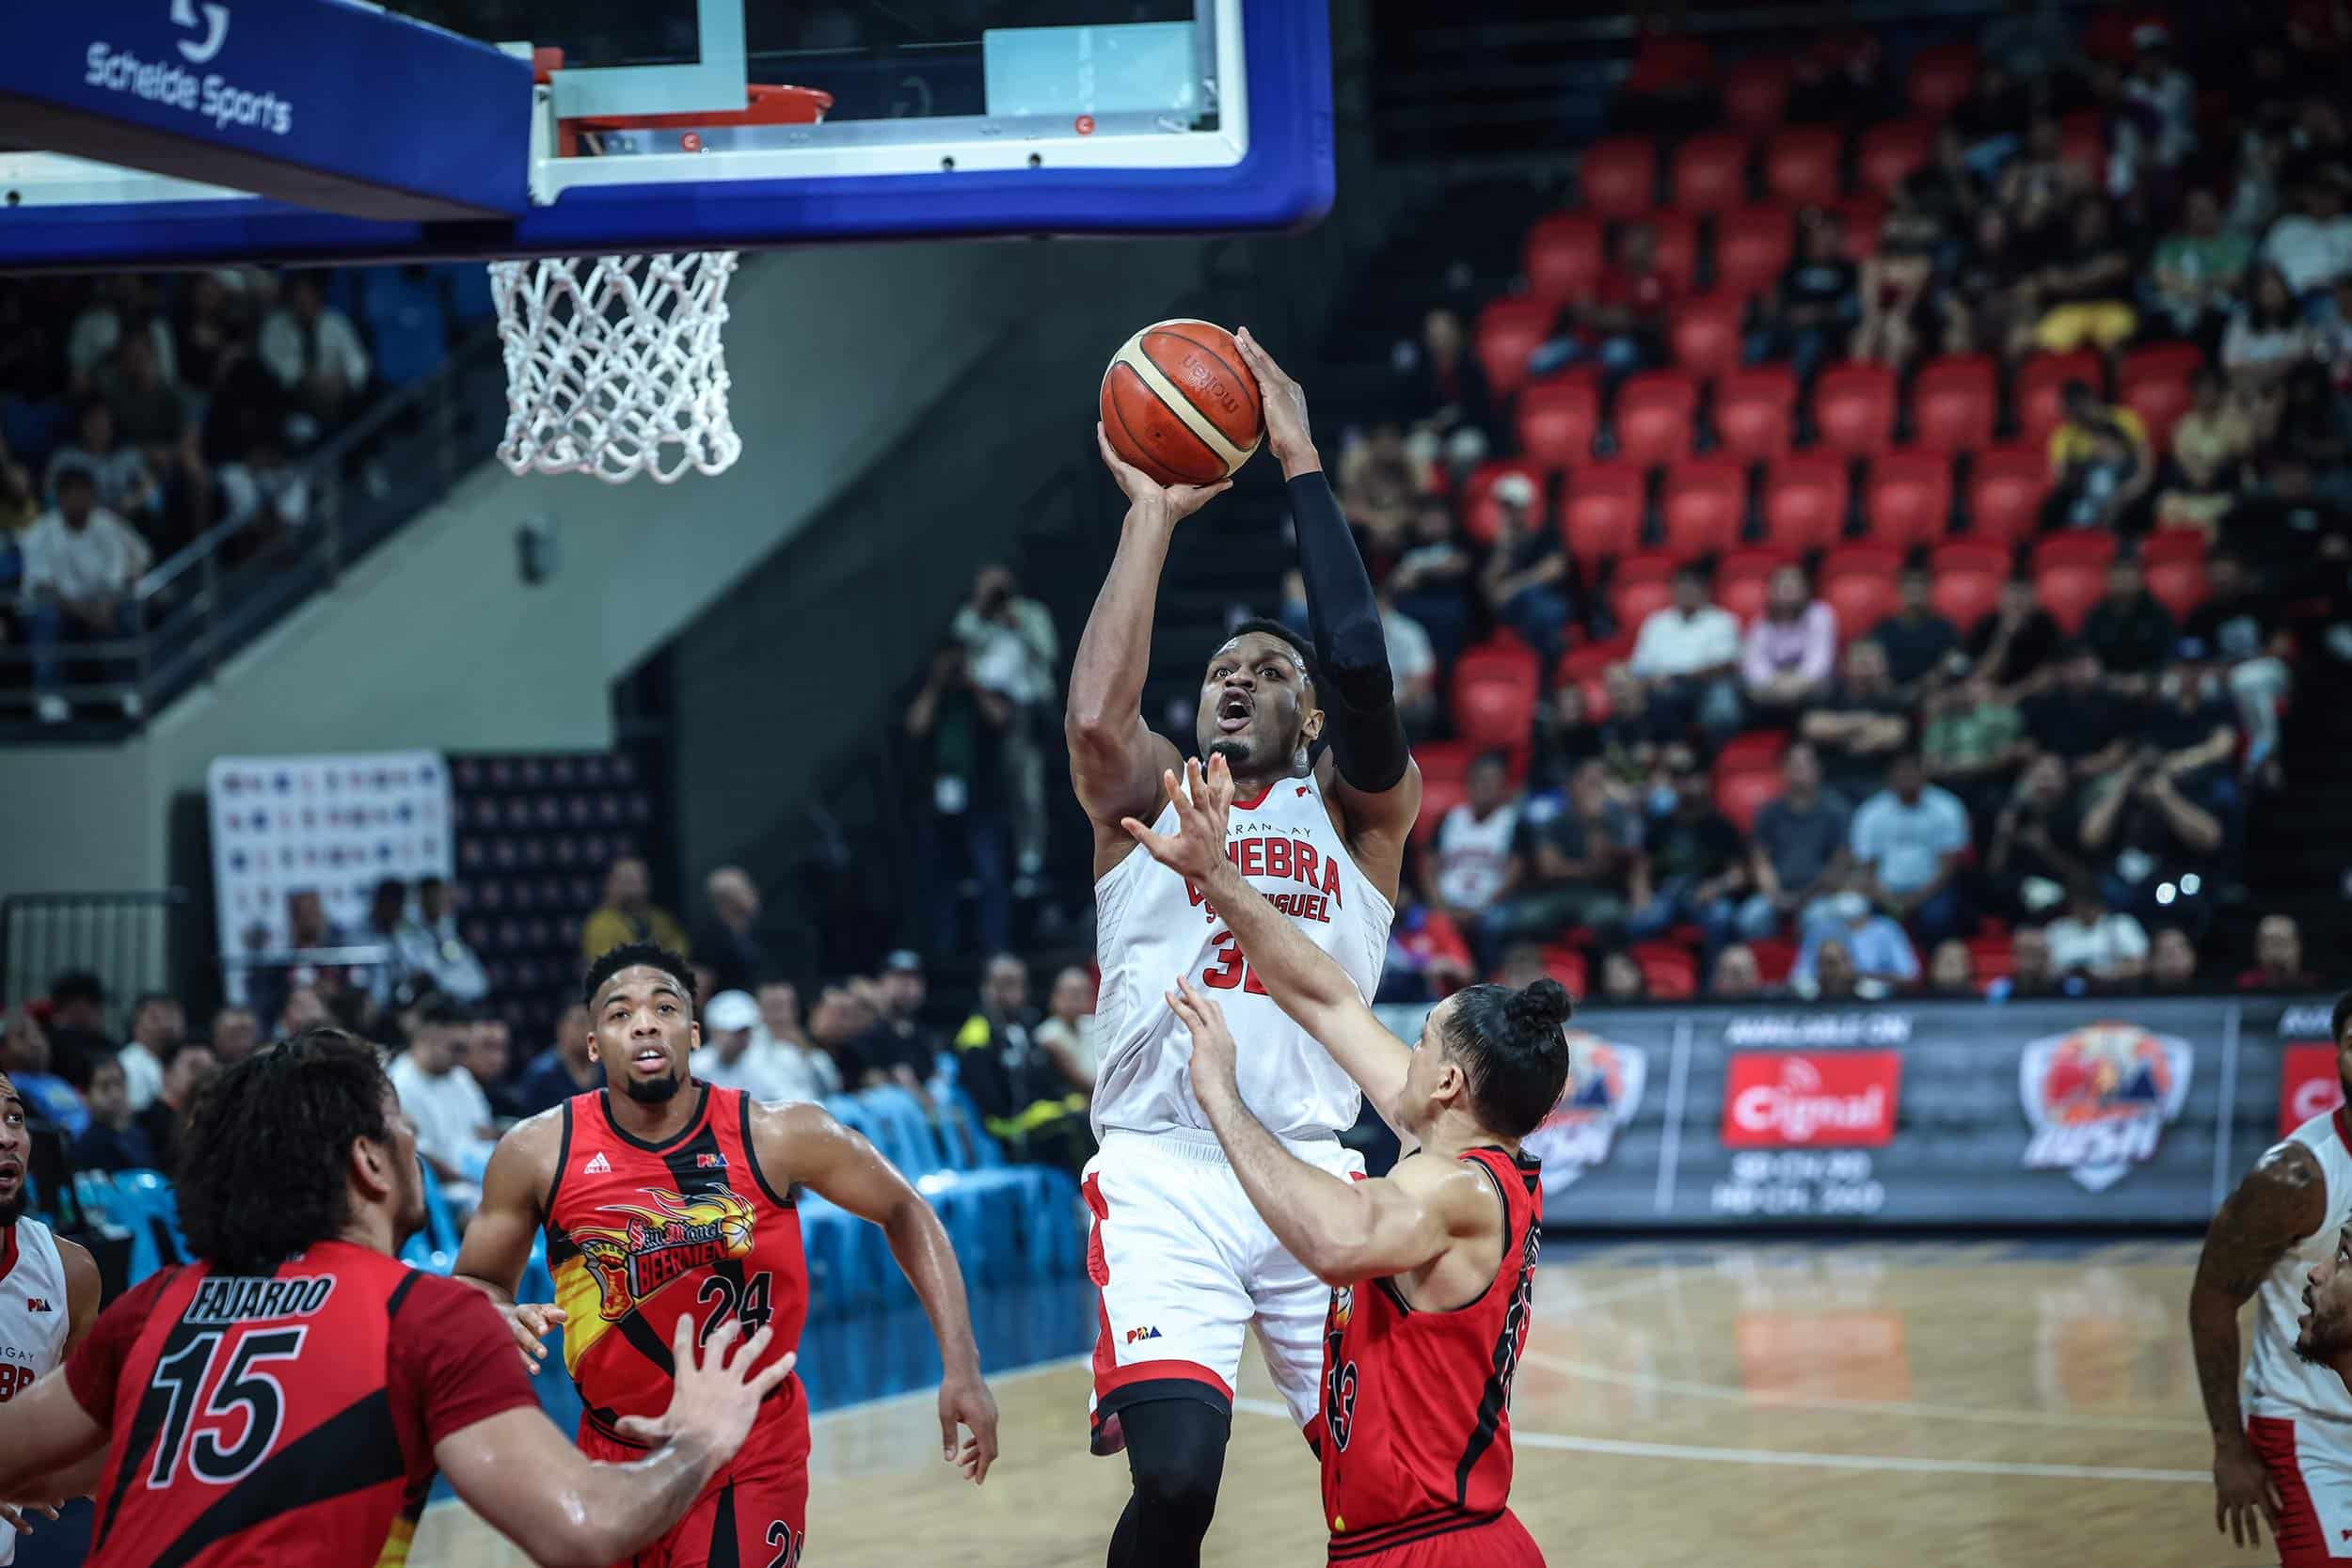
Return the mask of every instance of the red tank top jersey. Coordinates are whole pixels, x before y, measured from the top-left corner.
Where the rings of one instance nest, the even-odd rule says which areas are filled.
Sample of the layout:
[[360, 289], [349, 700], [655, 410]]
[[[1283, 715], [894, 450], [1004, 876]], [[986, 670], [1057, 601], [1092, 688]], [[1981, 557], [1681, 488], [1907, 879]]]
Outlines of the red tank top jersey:
[[1539, 1161], [1484, 1147], [1462, 1154], [1496, 1184], [1505, 1211], [1504, 1246], [1495, 1277], [1476, 1299], [1450, 1311], [1408, 1307], [1389, 1276], [1334, 1291], [1326, 1322], [1320, 1449], [1323, 1498], [1332, 1560], [1365, 1556], [1493, 1520], [1505, 1509], [1513, 1468], [1508, 1407], [1512, 1383], [1528, 1333], [1534, 1277], [1541, 1239]]
[[[775, 1335], [765, 1362], [797, 1347], [807, 1310], [807, 1276], [795, 1196], [771, 1189], [753, 1154], [748, 1095], [696, 1081], [684, 1091], [702, 1098], [682, 1132], [658, 1146], [633, 1137], [612, 1123], [606, 1090], [583, 1094], [565, 1102], [559, 1168], [546, 1205], [548, 1258], [564, 1323], [564, 1359], [581, 1397], [587, 1429], [620, 1443], [613, 1423], [628, 1415], [659, 1416], [670, 1402], [674, 1374], [672, 1349], [678, 1318], [691, 1314], [700, 1341], [723, 1321], [739, 1317], [746, 1337], [766, 1324]], [[763, 1420], [790, 1413], [803, 1398], [795, 1376], [779, 1387]]]
[[89, 1568], [352, 1568], [402, 1563], [435, 1474], [434, 1448], [443, 1437], [514, 1408], [538, 1406], [504, 1321], [481, 1291], [339, 1241], [317, 1244], [265, 1276], [235, 1276], [197, 1266], [162, 1270], [107, 1307], [64, 1369], [69, 1391], [111, 1434], [106, 1470], [97, 1490]]

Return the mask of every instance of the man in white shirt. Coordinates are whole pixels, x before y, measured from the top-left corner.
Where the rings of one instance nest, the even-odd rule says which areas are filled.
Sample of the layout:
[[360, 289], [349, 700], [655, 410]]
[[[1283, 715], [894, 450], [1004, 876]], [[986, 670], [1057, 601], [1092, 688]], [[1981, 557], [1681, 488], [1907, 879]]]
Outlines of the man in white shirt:
[[480, 958], [459, 935], [448, 886], [438, 876], [421, 877], [415, 887], [415, 910], [398, 923], [393, 936], [402, 970], [430, 977], [433, 988], [463, 1004], [475, 1005], [488, 993], [489, 982]]
[[2066, 913], [2044, 927], [2053, 970], [2061, 974], [2081, 974], [2101, 984], [2126, 984], [2139, 981], [2146, 970], [2152, 944], [2143, 927], [2130, 912], [2107, 910], [2093, 885], [2080, 881], [2070, 888]]
[[1870, 901], [1913, 927], [1916, 936], [1928, 945], [1963, 933], [1963, 917], [1955, 879], [1971, 836], [1966, 808], [1950, 792], [1928, 784], [1918, 753], [1905, 750], [1890, 763], [1886, 786], [1865, 801], [1852, 817], [1851, 848]]
[[785, 1086], [781, 1098], [815, 1101], [845, 1090], [841, 1075], [833, 1056], [812, 1044], [802, 1022], [796, 987], [783, 980], [761, 983], [757, 994], [759, 1019], [754, 1030], [753, 1049], [766, 1056]]
[[129, 1110], [135, 1115], [144, 1111], [161, 1095], [165, 1065], [177, 1051], [185, 1035], [185, 1015], [180, 1003], [167, 993], [151, 992], [140, 997], [134, 1011], [130, 1040], [116, 1054], [124, 1071]]
[[993, 563], [977, 572], [970, 599], [959, 610], [951, 625], [952, 635], [968, 649], [973, 684], [1004, 699], [1012, 708], [1012, 720], [1005, 728], [1001, 748], [1007, 785], [1013, 804], [1018, 878], [1027, 882], [1042, 870], [1047, 818], [1041, 736], [1044, 717], [1057, 697], [1055, 667], [1059, 644], [1050, 610], [1041, 602], [1021, 595], [1011, 569]]
[[1498, 752], [1477, 757], [1468, 773], [1465, 800], [1450, 808], [1440, 821], [1433, 852], [1422, 857], [1424, 902], [1443, 911], [1458, 925], [1467, 926], [1509, 885], [1519, 812], [1510, 794], [1506, 759]]
[[263, 320], [257, 345], [262, 363], [289, 392], [298, 410], [294, 437], [303, 444], [314, 439], [322, 425], [338, 419], [371, 378], [372, 361], [356, 329], [345, 314], [324, 304], [318, 274], [297, 271], [287, 285], [284, 305]]
[[721, 1087], [741, 1090], [758, 1102], [809, 1097], [792, 1094], [793, 1085], [776, 1063], [773, 1046], [763, 1052], [756, 1037], [761, 1021], [760, 1006], [748, 992], [728, 990], [712, 997], [703, 1008], [703, 1045], [691, 1053], [690, 1067], [693, 1077]]
[[469, 1215], [479, 1199], [479, 1183], [497, 1138], [493, 1111], [477, 1081], [460, 1067], [460, 1056], [470, 1024], [462, 1008], [445, 997], [435, 996], [420, 1008], [408, 1049], [391, 1062], [387, 1072], [404, 1112], [416, 1126], [418, 1153], [442, 1183], [448, 1201]]
[[2299, 213], [2280, 218], [2260, 247], [2263, 259], [2277, 266], [2296, 296], [2304, 300], [2324, 293], [2335, 279], [2352, 273], [2352, 215], [2345, 214], [2344, 192], [2327, 176], [2307, 181], [2299, 196]]
[[[60, 646], [68, 638], [110, 640], [132, 637], [135, 629], [135, 590], [153, 560], [148, 542], [118, 515], [96, 505], [96, 483], [87, 468], [69, 466], [56, 475], [56, 508], [37, 518], [21, 539], [24, 607], [39, 719], [45, 723], [64, 722], [72, 711], [61, 691]], [[142, 710], [138, 691], [128, 688], [119, 699], [124, 717], [136, 719]]]
[[1711, 602], [1707, 574], [1695, 563], [1683, 565], [1675, 575], [1672, 602], [1643, 620], [1628, 668], [1645, 685], [1652, 706], [1663, 709], [1667, 724], [1687, 724], [1692, 718], [1712, 736], [1735, 734], [1742, 720], [1736, 674], [1740, 654], [1740, 629], [1736, 616]]
[[1437, 665], [1434, 645], [1424, 626], [1396, 608], [1390, 589], [1384, 582], [1376, 595], [1399, 712], [1409, 736], [1419, 737], [1430, 732], [1437, 716], [1436, 676]]

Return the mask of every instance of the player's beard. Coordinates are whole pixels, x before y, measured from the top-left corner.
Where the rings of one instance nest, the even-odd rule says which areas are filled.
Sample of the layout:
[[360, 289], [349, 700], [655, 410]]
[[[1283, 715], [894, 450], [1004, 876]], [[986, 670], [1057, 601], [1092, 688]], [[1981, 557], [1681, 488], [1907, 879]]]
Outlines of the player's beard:
[[665, 1103], [674, 1099], [683, 1085], [684, 1076], [675, 1070], [661, 1077], [648, 1080], [629, 1076], [624, 1080], [624, 1091], [629, 1099], [641, 1103], [657, 1105]]
[[2330, 1366], [2352, 1353], [2352, 1321], [2341, 1310], [2332, 1312], [2314, 1302], [2309, 1325], [2298, 1336], [2294, 1348], [2301, 1361], [2314, 1365]]
[[29, 1201], [28, 1183], [20, 1176], [15, 1193], [5, 1200], [0, 1200], [0, 1230], [6, 1230], [13, 1227], [26, 1212]]

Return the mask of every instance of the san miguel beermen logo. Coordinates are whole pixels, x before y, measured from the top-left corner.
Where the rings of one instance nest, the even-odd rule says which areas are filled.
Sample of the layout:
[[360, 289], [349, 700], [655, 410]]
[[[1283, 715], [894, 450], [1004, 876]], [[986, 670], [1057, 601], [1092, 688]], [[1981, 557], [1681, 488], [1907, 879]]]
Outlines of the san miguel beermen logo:
[[1543, 1162], [1543, 1183], [1547, 1196], [1556, 1196], [1586, 1170], [1606, 1161], [1618, 1131], [1629, 1122], [1640, 1103], [1646, 1078], [1646, 1053], [1637, 1047], [1607, 1040], [1586, 1031], [1571, 1029], [1565, 1032], [1570, 1053], [1569, 1075], [1560, 1101], [1542, 1124], [1524, 1140], [1527, 1151]]
[[729, 1191], [716, 1191], [688, 1198], [675, 1193], [648, 1188], [645, 1195], [655, 1208], [611, 1204], [599, 1212], [625, 1218], [620, 1227], [577, 1228], [572, 1237], [600, 1291], [600, 1315], [608, 1321], [618, 1322], [646, 1299], [692, 1269], [724, 1259], [747, 1257], [753, 1249], [755, 1214], [751, 1207]]
[[2187, 1092], [2193, 1062], [2193, 1049], [2185, 1041], [2122, 1022], [2104, 1022], [2029, 1042], [2023, 1051], [2020, 1067], [2021, 1095], [2026, 1115], [2035, 1131], [2023, 1161], [2027, 1169], [2065, 1169], [2088, 1190], [2102, 1191], [2156, 1154], [2164, 1126], [2179, 1117]]
[[1353, 1287], [1334, 1289], [1327, 1312], [1325, 1337], [1324, 1415], [1326, 1433], [1339, 1452], [1346, 1449], [1352, 1426], [1352, 1415], [1359, 1389], [1359, 1371], [1353, 1361], [1342, 1361], [1343, 1341], [1352, 1315]]

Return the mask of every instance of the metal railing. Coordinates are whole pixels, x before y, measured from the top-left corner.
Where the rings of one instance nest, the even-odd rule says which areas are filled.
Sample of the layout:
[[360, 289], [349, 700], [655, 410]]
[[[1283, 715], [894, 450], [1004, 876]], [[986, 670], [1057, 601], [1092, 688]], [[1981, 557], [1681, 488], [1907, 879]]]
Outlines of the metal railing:
[[[300, 525], [282, 524], [272, 508], [216, 524], [143, 575], [127, 601], [128, 636], [66, 641], [56, 651], [68, 679], [44, 690], [77, 705], [107, 705], [117, 711], [130, 696], [150, 715], [195, 683], [212, 678], [222, 660], [311, 594], [335, 581], [344, 568], [400, 525], [433, 503], [492, 450], [503, 410], [497, 334], [487, 327], [460, 343], [436, 373], [382, 399], [288, 467], [293, 483], [308, 487], [308, 503]], [[0, 646], [0, 712], [34, 702], [30, 650], [19, 642]]]
[[119, 1036], [126, 1034], [136, 994], [154, 989], [182, 993], [193, 902], [185, 888], [127, 892], [13, 894], [0, 898], [0, 1003], [14, 1005], [43, 993], [60, 974], [85, 970], [98, 974], [109, 992], [108, 1027]]

